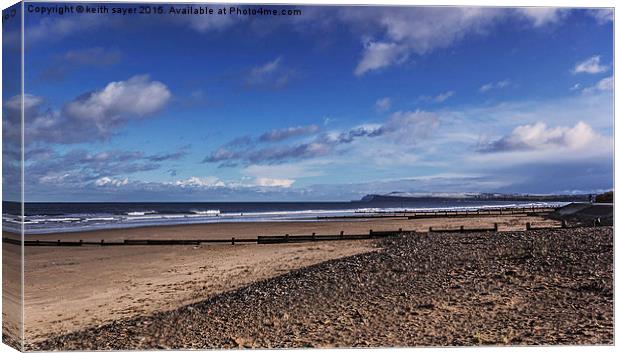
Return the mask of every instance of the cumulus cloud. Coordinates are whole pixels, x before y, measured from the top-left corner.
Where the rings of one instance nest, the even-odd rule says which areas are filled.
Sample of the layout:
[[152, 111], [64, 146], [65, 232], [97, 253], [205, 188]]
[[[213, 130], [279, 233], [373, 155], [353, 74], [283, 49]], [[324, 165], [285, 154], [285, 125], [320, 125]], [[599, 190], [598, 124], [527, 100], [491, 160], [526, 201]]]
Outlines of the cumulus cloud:
[[516, 127], [511, 133], [480, 148], [480, 151], [487, 152], [501, 152], [527, 150], [541, 150], [561, 148], [565, 148], [571, 150], [577, 150], [587, 146], [597, 139], [598, 135], [593, 130], [587, 123], [581, 121], [572, 127], [561, 127], [549, 128], [545, 123], [541, 122]]
[[[27, 94], [27, 103], [25, 111], [26, 127], [26, 143], [58, 143], [65, 144], [85, 142], [107, 139], [130, 121], [142, 119], [152, 116], [163, 108], [172, 96], [169, 90], [162, 82], [152, 80], [145, 75], [131, 77], [128, 81], [111, 82], [102, 89], [83, 94], [67, 104], [59, 111], [42, 108], [43, 99]], [[19, 110], [8, 113], [18, 114]]]
[[392, 101], [390, 97], [385, 97], [378, 99], [375, 103], [375, 109], [380, 112], [384, 112], [389, 110], [391, 107]]
[[104, 89], [83, 95], [70, 103], [65, 107], [64, 112], [74, 120], [79, 121], [87, 121], [95, 126], [100, 134], [109, 134], [109, 130], [125, 123], [129, 117], [140, 118], [150, 115], [160, 110], [172, 95], [163, 83], [156, 81], [151, 81], [147, 75], [133, 77], [126, 81], [111, 82]]
[[487, 92], [491, 90], [501, 89], [507, 87], [511, 85], [511, 81], [507, 79], [495, 82], [490, 82], [481, 86], [478, 90], [483, 93]]
[[259, 136], [259, 141], [264, 142], [276, 142], [285, 140], [289, 138], [299, 136], [311, 134], [318, 132], [320, 128], [316, 125], [308, 125], [306, 126], [300, 126], [290, 127], [282, 129], [275, 129], [265, 133]]
[[594, 74], [603, 73], [608, 71], [609, 66], [601, 64], [601, 56], [596, 55], [576, 64], [572, 71], [573, 74], [583, 73]]

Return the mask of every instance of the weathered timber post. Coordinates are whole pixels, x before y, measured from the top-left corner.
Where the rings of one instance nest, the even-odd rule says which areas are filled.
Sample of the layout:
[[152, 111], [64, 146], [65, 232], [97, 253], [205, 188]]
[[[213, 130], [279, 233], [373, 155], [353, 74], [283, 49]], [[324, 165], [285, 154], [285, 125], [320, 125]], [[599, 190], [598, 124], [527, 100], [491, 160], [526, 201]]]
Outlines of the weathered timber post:
[[463, 233], [464, 233], [464, 227], [462, 224], [460, 227], [460, 232]]
[[340, 239], [343, 239], [344, 237], [344, 231], [340, 231]]
[[316, 241], [316, 234], [314, 231], [312, 234], [312, 240], [315, 241]]
[[494, 231], [497, 232], [498, 232], [498, 223], [496, 223], [498, 222], [494, 223]]
[[235, 237], [232, 237], [231, 241], [232, 245], [235, 245]]
[[531, 230], [531, 226], [530, 222], [527, 222], [526, 225], [526, 230], [529, 230], [527, 231]]

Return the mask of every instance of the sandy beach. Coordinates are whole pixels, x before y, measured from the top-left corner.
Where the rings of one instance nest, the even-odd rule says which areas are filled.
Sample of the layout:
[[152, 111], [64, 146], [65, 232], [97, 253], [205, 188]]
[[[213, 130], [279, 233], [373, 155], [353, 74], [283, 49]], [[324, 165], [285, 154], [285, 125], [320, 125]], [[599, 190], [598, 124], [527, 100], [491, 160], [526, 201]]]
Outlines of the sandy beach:
[[2, 265], [2, 289], [3, 293], [2, 312], [3, 323], [2, 328], [3, 342], [13, 347], [22, 347], [21, 337], [22, 312], [21, 273], [22, 268], [21, 259], [21, 248], [17, 246], [7, 244], [3, 244], [2, 255], [3, 262]]
[[31, 344], [28, 348], [45, 350], [68, 349], [126, 349], [272, 347], [379, 347], [477, 345], [613, 344], [613, 228], [600, 227], [517, 232], [460, 234], [456, 233], [404, 234], [399, 237], [376, 240], [377, 250], [323, 262], [264, 280], [172, 310], [120, 320]]
[[[25, 334], [27, 347], [34, 348], [48, 347], [50, 337], [58, 337], [119, 322], [166, 313], [260, 283], [324, 263], [377, 253], [385, 253], [385, 240], [354, 240], [346, 241], [267, 245], [250, 243], [189, 246], [124, 246], [108, 247], [94, 246], [72, 247], [26, 247], [25, 277]], [[424, 231], [431, 227], [455, 229], [462, 225], [468, 228], [491, 228], [496, 221], [500, 231], [523, 231], [526, 221], [538, 226], [557, 226], [559, 222], [532, 216], [513, 215], [504, 216], [433, 219], [382, 219], [282, 222], [233, 223], [156, 227], [28, 236], [29, 239], [74, 240], [170, 239], [251, 238], [261, 235], [338, 234], [341, 230], [348, 234], [360, 234], [375, 231], [402, 229], [406, 231]], [[342, 346], [349, 341], [333, 341]], [[5, 251], [15, 246], [5, 244]], [[284, 344], [275, 346], [297, 346]], [[176, 347], [189, 348], [183, 345]]]

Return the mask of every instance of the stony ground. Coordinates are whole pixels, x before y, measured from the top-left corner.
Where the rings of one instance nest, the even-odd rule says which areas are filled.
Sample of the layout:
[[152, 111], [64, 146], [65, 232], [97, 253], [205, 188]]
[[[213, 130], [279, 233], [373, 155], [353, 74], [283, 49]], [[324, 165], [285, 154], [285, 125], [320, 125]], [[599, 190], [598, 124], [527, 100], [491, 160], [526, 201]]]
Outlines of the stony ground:
[[382, 240], [377, 244], [382, 250], [318, 264], [211, 298], [202, 302], [149, 316], [115, 322], [47, 340], [26, 348], [32, 350], [109, 350], [173, 348], [294, 347], [325, 347], [330, 346], [361, 347], [495, 345], [613, 344], [613, 229], [608, 227], [520, 232], [453, 234], [405, 234], [400, 237]]

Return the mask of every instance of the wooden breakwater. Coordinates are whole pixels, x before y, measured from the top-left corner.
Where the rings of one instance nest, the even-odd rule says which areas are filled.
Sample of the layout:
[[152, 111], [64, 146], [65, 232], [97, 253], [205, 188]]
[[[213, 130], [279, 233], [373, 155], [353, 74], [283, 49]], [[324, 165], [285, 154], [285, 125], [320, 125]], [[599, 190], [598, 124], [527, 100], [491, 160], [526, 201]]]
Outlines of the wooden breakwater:
[[[254, 243], [261, 244], [295, 243], [321, 241], [358, 240], [379, 238], [398, 235], [404, 233], [402, 229], [392, 231], [375, 231], [371, 230], [365, 234], [345, 234], [343, 230], [339, 234], [333, 235], [318, 235], [314, 233], [311, 235], [274, 235], [258, 236], [255, 238], [240, 238], [234, 237], [223, 239], [127, 239], [120, 241], [86, 241], [82, 240], [76, 241], [54, 240], [23, 240], [23, 246], [65, 246], [69, 247], [90, 246], [124, 246], [139, 245], [143, 246], [156, 245], [186, 245], [219, 244]], [[8, 244], [21, 245], [22, 241], [18, 239], [3, 237], [3, 242]]]
[[[371, 230], [365, 234], [346, 234], [343, 230], [339, 234], [327, 235], [318, 235], [314, 233], [310, 235], [267, 235], [254, 238], [238, 238], [234, 237], [223, 239], [127, 239], [119, 241], [94, 241], [36, 240], [23, 240], [23, 246], [60, 246], [69, 247], [92, 246], [126, 246], [177, 245], [191, 245], [195, 246], [203, 244], [229, 244], [234, 245], [238, 243], [275, 244], [326, 241], [361, 240], [391, 237], [403, 234], [426, 233], [448, 233], [513, 232], [519, 230], [500, 230], [496, 222], [493, 227], [483, 228], [468, 228], [461, 226], [454, 228], [443, 228], [429, 227], [426, 231], [406, 230], [400, 229], [392, 231], [375, 231]], [[558, 226], [535, 226], [529, 222], [525, 223], [525, 228], [519, 231], [552, 230], [570, 228], [596, 227], [601, 225], [595, 222], [591, 225], [577, 224], [569, 226], [565, 220]], [[18, 239], [3, 237], [3, 242], [7, 244], [22, 245], [22, 241]]]

